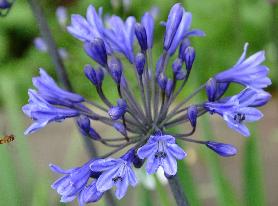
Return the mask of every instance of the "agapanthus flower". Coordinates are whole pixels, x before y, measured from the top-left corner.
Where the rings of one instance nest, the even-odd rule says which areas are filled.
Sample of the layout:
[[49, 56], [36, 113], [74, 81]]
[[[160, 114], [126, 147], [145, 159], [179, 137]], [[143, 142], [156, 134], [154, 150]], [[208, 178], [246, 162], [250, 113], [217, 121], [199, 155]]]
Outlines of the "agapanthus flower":
[[52, 122], [60, 122], [67, 118], [79, 116], [79, 112], [77, 110], [66, 108], [62, 108], [56, 107], [50, 104], [44, 99], [35, 91], [33, 90], [29, 90], [28, 95], [29, 93], [29, 104], [25, 105], [22, 109], [24, 113], [35, 121], [25, 132], [24, 134], [30, 134], [35, 132], [48, 124]]
[[76, 15], [76, 14], [71, 16], [71, 25], [67, 27], [68, 32], [72, 34], [73, 36], [82, 41], [89, 41], [89, 42], [95, 38], [100, 38], [103, 36], [104, 32], [104, 28], [103, 23], [101, 19], [102, 14], [102, 10], [101, 7], [97, 13], [94, 7], [90, 5], [87, 10], [86, 19], [84, 18], [80, 15]]
[[213, 78], [215, 78], [217, 82], [228, 82], [226, 83], [235, 82], [252, 88], [259, 89], [265, 88], [271, 84], [271, 80], [267, 77], [269, 70], [270, 69], [266, 66], [261, 64], [264, 62], [265, 58], [265, 53], [264, 51], [260, 51], [254, 54], [248, 58], [246, 60], [246, 55], [248, 47], [248, 46], [247, 42], [244, 47], [244, 51], [242, 55], [239, 59], [237, 63], [231, 68], [218, 74]]
[[70, 202], [76, 198], [77, 197], [79, 197], [80, 202], [88, 203], [90, 202], [94, 202], [100, 199], [102, 195], [102, 193], [94, 189], [95, 179], [87, 188], [86, 186], [91, 176], [94, 176], [93, 172], [91, 171], [89, 165], [95, 160], [90, 160], [90, 161], [84, 164], [83, 166], [65, 170], [56, 165], [50, 164], [50, 168], [52, 171], [63, 175], [51, 185], [52, 188], [57, 191], [58, 194], [61, 195], [61, 202]]
[[[197, 129], [198, 118], [206, 113], [220, 115], [226, 122], [229, 127], [245, 136], [249, 136], [249, 131], [245, 123], [256, 121], [262, 118], [262, 113], [256, 108], [264, 105], [270, 100], [271, 95], [262, 89], [271, 83], [267, 76], [268, 68], [260, 64], [264, 61], [264, 52], [258, 52], [245, 60], [247, 45], [237, 64], [230, 69], [208, 78], [207, 82], [179, 102], [177, 97], [183, 92], [194, 67], [197, 51], [188, 39], [192, 36], [205, 36], [201, 30], [191, 30], [192, 15], [179, 4], [174, 4], [164, 24], [166, 28], [162, 50], [159, 58], [153, 64], [152, 50], [154, 46], [154, 18], [147, 12], [138, 23], [132, 16], [124, 20], [117, 16], [108, 17], [108, 27], [101, 18], [102, 10], [97, 13], [95, 8], [91, 5], [87, 10], [86, 19], [79, 15], [72, 15], [72, 20], [68, 30], [72, 35], [83, 42], [85, 51], [94, 61], [84, 67], [84, 74], [91, 83], [95, 90], [101, 103], [87, 99], [78, 94], [66, 91], [58, 86], [55, 82], [44, 70], [40, 70], [41, 76], [33, 79], [33, 83], [38, 91], [29, 90], [30, 102], [22, 110], [35, 121], [25, 134], [34, 132], [51, 122], [60, 122], [65, 119], [74, 117], [81, 133], [92, 140], [114, 149], [108, 153], [80, 167], [67, 171], [55, 168], [54, 170], [65, 175], [53, 185], [64, 201], [70, 201], [77, 197], [80, 205], [98, 201], [104, 193], [115, 187], [115, 194], [118, 199], [124, 198], [130, 184], [133, 188], [138, 182], [134, 171], [144, 167], [149, 175], [161, 170], [164, 176], [169, 179], [174, 177], [177, 173], [177, 160], [182, 160], [187, 154], [177, 140], [201, 145], [223, 157], [229, 157], [237, 154], [237, 149], [232, 145], [220, 142], [199, 140], [191, 137]], [[103, 132], [94, 128], [95, 122], [99, 122], [116, 131], [116, 135], [105, 137]], [[227, 97], [226, 92], [230, 84], [236, 82], [246, 87], [239, 93]], [[108, 90], [115, 91], [113, 98], [107, 95], [104, 87], [106, 75], [115, 82], [110, 82]], [[196, 95], [205, 90], [209, 99], [196, 102], [191, 101]], [[172, 132], [174, 127], [187, 124], [189, 129], [178, 134]], [[129, 149], [123, 156], [115, 157], [116, 153], [125, 151]], [[171, 59], [176, 50], [179, 50], [176, 59]], [[133, 69], [135, 76], [131, 77], [127, 73]], [[125, 66], [124, 62], [130, 62], [129, 67]], [[132, 47], [136, 44], [139, 51]]]
[[105, 30], [105, 37], [108, 41], [113, 51], [118, 52], [119, 52], [125, 55], [127, 59], [131, 62], [133, 62], [134, 58], [133, 50], [134, 36], [135, 23], [136, 21], [134, 17], [128, 17], [125, 22], [119, 17], [117, 16], [112, 16], [108, 21], [110, 28]]
[[46, 73], [44, 69], [40, 68], [40, 75], [39, 77], [35, 77], [32, 79], [33, 83], [33, 84], [38, 91], [41, 96], [48, 102], [52, 104], [64, 105], [68, 106], [73, 104], [80, 103], [84, 101], [83, 97], [79, 95], [65, 90], [60, 88], [50, 76]]
[[139, 148], [137, 153], [140, 158], [143, 159], [147, 158], [146, 166], [146, 170], [148, 174], [152, 174], [156, 172], [159, 167], [162, 167], [165, 173], [169, 175], [175, 175], [177, 171], [177, 163], [176, 159], [180, 160], [184, 158], [186, 155], [182, 148], [181, 148], [175, 143], [175, 139], [173, 136], [167, 135], [153, 135], [155, 136], [150, 136], [147, 143], [143, 146]]
[[241, 134], [245, 136], [249, 136], [250, 134], [248, 129], [244, 123], [257, 121], [263, 117], [263, 114], [256, 108], [252, 107], [257, 101], [261, 101], [261, 97], [260, 92], [255, 92], [250, 94], [247, 90], [243, 90], [242, 92], [236, 95], [229, 98], [225, 99], [227, 101], [212, 102], [208, 102], [204, 104], [205, 109], [212, 113], [212, 114], [216, 113], [222, 116], [225, 121], [226, 121], [228, 126]]
[[132, 164], [134, 153], [134, 149], [132, 149], [129, 151], [119, 159], [107, 158], [109, 159], [100, 159], [93, 162], [90, 166], [91, 170], [95, 172], [102, 172], [102, 173], [97, 180], [96, 185], [97, 190], [101, 192], [104, 192], [110, 189], [114, 186], [116, 187], [115, 195], [119, 199], [123, 198], [127, 191], [128, 187], [129, 184], [134, 187], [136, 186], [137, 182], [134, 171], [132, 169]]

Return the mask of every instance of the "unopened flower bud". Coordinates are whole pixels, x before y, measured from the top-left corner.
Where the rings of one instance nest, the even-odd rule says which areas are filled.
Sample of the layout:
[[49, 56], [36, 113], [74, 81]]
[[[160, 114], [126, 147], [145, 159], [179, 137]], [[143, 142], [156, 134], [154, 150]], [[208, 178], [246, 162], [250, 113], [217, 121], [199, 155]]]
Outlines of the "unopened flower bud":
[[121, 123], [117, 122], [113, 124], [113, 127], [120, 133], [124, 136], [126, 137], [127, 136], [127, 132], [125, 126]]
[[181, 71], [183, 63], [182, 59], [178, 58], [177, 58], [172, 65], [172, 69], [175, 76], [178, 72], [180, 72]]
[[182, 59], [183, 59], [184, 53], [185, 55], [186, 47], [187, 49], [190, 45], [190, 41], [187, 37], [185, 40], [183, 40], [179, 48], [179, 58]]
[[169, 14], [168, 19], [166, 25], [166, 30], [164, 40], [164, 49], [167, 50], [170, 48], [171, 44], [176, 33], [180, 25], [184, 12], [184, 10], [181, 4], [175, 4], [172, 8]]
[[173, 81], [174, 80], [168, 79], [165, 90], [165, 92], [168, 97], [170, 97], [170, 94], [171, 96], [173, 89], [173, 84], [174, 86]]
[[127, 105], [125, 101], [126, 100], [120, 99], [119, 99], [117, 103], [117, 106], [114, 106], [109, 109], [108, 113], [112, 120], [117, 120], [121, 118], [124, 114], [126, 111]]
[[84, 68], [84, 72], [86, 76], [91, 82], [91, 83], [97, 87], [100, 87], [102, 84], [104, 77], [104, 73], [102, 69], [101, 68], [97, 70], [96, 70], [90, 65], [86, 65]]
[[84, 45], [84, 49], [86, 52], [88, 56], [89, 56], [98, 63], [103, 66], [106, 66], [107, 64], [107, 54], [104, 42], [102, 39], [98, 38], [94, 38], [93, 40], [89, 42], [85, 42]]
[[77, 121], [78, 126], [82, 135], [90, 137], [95, 140], [97, 140], [101, 139], [100, 135], [90, 126], [90, 121], [88, 117], [84, 116], [80, 116]]
[[135, 64], [137, 71], [140, 76], [143, 74], [146, 61], [145, 56], [144, 54], [140, 53], [138, 53], [135, 58]]
[[165, 90], [167, 83], [168, 80], [166, 76], [162, 74], [159, 75], [157, 80], [160, 87], [163, 91]]
[[84, 136], [88, 136], [90, 128], [90, 121], [88, 117], [84, 116], [80, 116], [77, 120], [77, 123], [79, 127], [80, 131]]
[[183, 59], [185, 62], [187, 71], [190, 72], [195, 59], [195, 51], [193, 47], [187, 47], [185, 51]]
[[195, 128], [197, 124], [198, 110], [196, 106], [194, 105], [193, 105], [189, 107], [187, 111], [187, 115], [188, 119], [190, 122], [192, 127]]
[[237, 150], [233, 145], [227, 144], [216, 142], [208, 141], [206, 145], [209, 148], [221, 156], [226, 157], [228, 157], [233, 156], [237, 154]]
[[141, 48], [141, 50], [146, 51], [148, 47], [147, 40], [147, 36], [145, 28], [142, 24], [138, 23], [136, 23], [135, 26], [135, 33], [138, 41]]
[[206, 86], [206, 93], [209, 101], [211, 102], [215, 101], [217, 90], [217, 83], [215, 79], [213, 78], [211, 78], [207, 81]]
[[109, 66], [110, 72], [113, 78], [117, 84], [120, 84], [121, 83], [122, 69], [122, 64], [120, 60], [116, 58], [112, 58], [109, 63]]

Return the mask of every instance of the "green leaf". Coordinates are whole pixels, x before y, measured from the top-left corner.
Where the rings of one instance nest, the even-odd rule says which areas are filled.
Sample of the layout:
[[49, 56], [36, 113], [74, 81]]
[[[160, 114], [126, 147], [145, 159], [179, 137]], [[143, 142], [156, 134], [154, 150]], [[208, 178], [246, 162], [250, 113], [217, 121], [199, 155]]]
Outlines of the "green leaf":
[[[230, 206], [239, 206], [240, 204], [237, 197], [236, 196], [233, 186], [229, 180], [228, 180], [223, 171], [220, 164], [219, 158], [216, 154], [211, 152], [210, 150], [205, 149], [203, 150], [204, 154], [205, 159], [206, 157], [207, 166], [209, 170], [212, 180], [213, 185], [217, 193], [217, 198], [216, 200], [218, 205], [223, 206], [221, 205]], [[203, 117], [201, 122], [200, 120], [201, 126], [203, 130], [203, 138], [206, 140], [212, 139], [210, 138], [214, 136], [213, 133], [212, 126], [206, 117]]]
[[200, 198], [198, 194], [197, 185], [195, 181], [190, 168], [188, 164], [184, 161], [179, 161], [178, 164], [178, 174], [179, 180], [182, 186], [187, 199], [188, 199], [189, 204], [195, 206], [201, 206]]
[[255, 126], [252, 126], [250, 130], [251, 130], [251, 137], [246, 140], [245, 147], [244, 164], [244, 175], [245, 205], [248, 206], [262, 206], [266, 205], [266, 203], [263, 176], [263, 170], [262, 166], [261, 153], [260, 153], [257, 134]]
[[[0, 78], [0, 91], [4, 101], [4, 108], [10, 124], [10, 128], [5, 128], [9, 134], [15, 134], [15, 140], [7, 145], [0, 145], [1, 147], [4, 146], [4, 147], [9, 146], [12, 153], [8, 153], [8, 152], [4, 155], [5, 159], [11, 158], [12, 155], [17, 161], [16, 164], [11, 164], [9, 167], [10, 169], [13, 168], [17, 170], [16, 174], [21, 184], [16, 183], [18, 189], [20, 189], [20, 185], [24, 185], [26, 187], [20, 191], [24, 191], [23, 202], [29, 202], [31, 196], [25, 195], [32, 191], [32, 187], [34, 183], [35, 172], [32, 158], [31, 157], [29, 146], [27, 142], [27, 138], [23, 134], [22, 114], [21, 105], [19, 105], [19, 101], [17, 98], [17, 94], [16, 83], [13, 78], [8, 76], [2, 75]], [[8, 172], [12, 174], [14, 172], [10, 171]], [[3, 126], [8, 126], [7, 124]]]

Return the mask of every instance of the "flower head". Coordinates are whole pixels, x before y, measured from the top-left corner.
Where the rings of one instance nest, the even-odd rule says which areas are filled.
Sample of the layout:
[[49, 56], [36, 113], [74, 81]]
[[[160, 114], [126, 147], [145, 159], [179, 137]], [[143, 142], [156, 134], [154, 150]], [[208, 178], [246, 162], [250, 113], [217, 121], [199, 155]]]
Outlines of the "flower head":
[[152, 174], [156, 172], [159, 167], [162, 167], [165, 173], [169, 175], [175, 175], [177, 171], [177, 163], [176, 159], [182, 160], [186, 155], [186, 153], [175, 143], [175, 139], [173, 136], [167, 135], [158, 135], [154, 136], [151, 136], [148, 141], [145, 145], [138, 149], [137, 153], [139, 158], [143, 159], [147, 158], [146, 167], [148, 174]]
[[[62, 201], [67, 202], [71, 201], [77, 197], [81, 206], [99, 200], [105, 192], [115, 187], [115, 194], [118, 199], [123, 198], [127, 191], [129, 185], [134, 186], [138, 183], [133, 168], [140, 169], [145, 165], [148, 174], [152, 174], [158, 171], [162, 171], [163, 176], [169, 179], [177, 173], [177, 160], [181, 160], [187, 155], [181, 147], [176, 144], [176, 139], [205, 146], [223, 157], [234, 156], [238, 150], [232, 145], [218, 142], [198, 140], [190, 137], [196, 131], [198, 118], [207, 113], [220, 115], [226, 122], [229, 127], [245, 136], [249, 136], [249, 131], [245, 123], [260, 120], [263, 115], [256, 107], [265, 105], [270, 99], [271, 95], [262, 89], [272, 83], [268, 77], [268, 67], [261, 65], [265, 58], [263, 52], [259, 52], [246, 59], [247, 44], [242, 55], [236, 64], [230, 69], [215, 75], [180, 102], [175, 102], [184, 90], [193, 68], [197, 52], [189, 40], [190, 36], [205, 36], [201, 30], [191, 30], [192, 14], [184, 9], [178, 2], [172, 8], [165, 23], [161, 23], [166, 27], [162, 51], [155, 67], [152, 62], [154, 30], [154, 17], [149, 13], [145, 13], [140, 22], [136, 22], [135, 18], [131, 16], [124, 20], [117, 16], [108, 16], [102, 21], [102, 9], [97, 13], [95, 8], [91, 5], [87, 10], [86, 18], [79, 15], [72, 15], [71, 25], [66, 28], [75, 37], [83, 42], [85, 51], [94, 61], [92, 66], [87, 64], [84, 69], [84, 74], [93, 85], [101, 103], [94, 100], [89, 100], [80, 95], [61, 89], [46, 72], [41, 69], [40, 76], [33, 79], [33, 83], [38, 92], [29, 89], [29, 103], [23, 107], [23, 111], [35, 121], [27, 130], [26, 134], [34, 132], [51, 122], [60, 122], [67, 118], [74, 117], [83, 136], [115, 149], [106, 154], [88, 162], [82, 166], [66, 171], [52, 165], [53, 170], [64, 175], [52, 185], [62, 197]], [[111, 136], [105, 138], [105, 133], [98, 133], [92, 126], [96, 121], [115, 130], [117, 137]], [[245, 87], [240, 93], [230, 96], [225, 96], [228, 86], [235, 82]], [[208, 99], [194, 103], [191, 99], [205, 89]], [[184, 131], [179, 134], [171, 132], [177, 125], [189, 125], [190, 131]], [[122, 156], [118, 158], [112, 156], [128, 147], [132, 148]], [[104, 81], [109, 78], [115, 81], [108, 84]], [[105, 92], [108, 87], [111, 92], [113, 98]], [[178, 50], [177, 58], [173, 59], [175, 51]], [[135, 77], [129, 73], [133, 68]], [[129, 63], [127, 68], [125, 63]]]

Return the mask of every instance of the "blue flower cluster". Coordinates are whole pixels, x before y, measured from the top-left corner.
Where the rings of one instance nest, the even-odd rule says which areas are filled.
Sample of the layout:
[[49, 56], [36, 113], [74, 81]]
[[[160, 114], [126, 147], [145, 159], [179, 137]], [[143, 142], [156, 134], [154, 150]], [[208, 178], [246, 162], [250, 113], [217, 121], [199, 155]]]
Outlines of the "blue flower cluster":
[[[262, 118], [262, 113], [256, 108], [265, 105], [272, 96], [263, 89], [271, 84], [271, 80], [267, 77], [269, 69], [262, 64], [265, 59], [263, 50], [246, 58], [247, 44], [245, 45], [243, 54], [234, 66], [214, 76], [178, 104], [174, 103], [177, 97], [183, 90], [187, 82], [194, 64], [196, 53], [188, 38], [195, 36], [205, 36], [204, 32], [191, 28], [192, 15], [179, 4], [175, 4], [170, 11], [167, 21], [162, 23], [165, 28], [163, 51], [155, 66], [152, 61], [152, 54], [154, 31], [154, 18], [149, 12], [145, 13], [140, 22], [136, 22], [135, 17], [128, 17], [126, 21], [117, 16], [111, 16], [105, 23], [102, 19], [102, 8], [97, 12], [93, 6], [88, 6], [86, 18], [79, 15], [72, 15], [71, 25], [67, 27], [69, 33], [83, 42], [85, 52], [94, 61], [96, 66], [88, 65], [84, 66], [84, 74], [95, 88], [98, 95], [103, 104], [88, 100], [78, 94], [66, 91], [58, 86], [55, 82], [44, 70], [40, 68], [40, 76], [32, 79], [37, 91], [29, 89], [29, 103], [23, 107], [24, 113], [35, 121], [26, 131], [27, 135], [37, 131], [51, 122], [61, 122], [69, 118], [76, 118], [81, 133], [93, 141], [98, 141], [107, 146], [115, 149], [101, 157], [95, 157], [82, 166], [68, 170], [64, 170], [54, 165], [50, 165], [51, 170], [64, 175], [51, 185], [60, 194], [62, 202], [69, 202], [77, 198], [81, 205], [98, 201], [106, 191], [116, 187], [115, 194], [118, 199], [123, 198], [127, 191], [129, 185], [134, 187], [137, 183], [134, 168], [140, 168], [145, 164], [147, 174], [153, 174], [161, 167], [164, 171], [166, 177], [170, 178], [177, 174], [177, 160], [182, 160], [187, 155], [181, 147], [176, 144], [176, 139], [205, 146], [221, 156], [228, 157], [236, 154], [237, 150], [233, 145], [210, 141], [203, 141], [189, 138], [196, 130], [198, 117], [207, 113], [220, 115], [230, 128], [246, 137], [250, 135], [245, 123], [256, 121]], [[103, 89], [106, 76], [110, 76], [114, 81], [119, 97], [116, 102], [112, 102]], [[91, 124], [96, 121], [100, 122], [114, 129], [119, 133], [119, 137], [107, 138], [97, 131]], [[133, 68], [134, 73], [140, 98], [132, 91], [124, 67]], [[232, 96], [224, 96], [230, 84], [241, 84], [245, 88], [239, 93]], [[174, 134], [168, 129], [186, 123], [191, 127], [190, 131], [180, 134]], [[204, 89], [207, 94], [207, 100], [194, 104], [188, 102]], [[167, 75], [169, 60], [177, 52], [178, 54], [172, 65], [172, 76]], [[111, 158], [114, 154], [128, 148], [127, 152], [119, 158]], [[127, 60], [124, 65], [120, 58], [122, 54]], [[137, 38], [138, 47], [133, 46]]]

